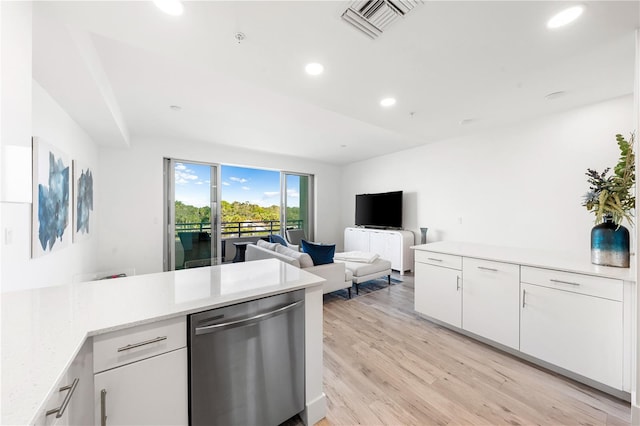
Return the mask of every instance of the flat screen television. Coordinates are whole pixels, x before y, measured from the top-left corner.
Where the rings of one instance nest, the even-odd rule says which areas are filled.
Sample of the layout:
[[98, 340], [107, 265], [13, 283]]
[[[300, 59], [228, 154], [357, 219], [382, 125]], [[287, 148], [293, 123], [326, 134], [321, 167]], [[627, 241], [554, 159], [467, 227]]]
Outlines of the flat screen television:
[[355, 206], [355, 225], [359, 226], [379, 228], [402, 228], [402, 216], [403, 194], [402, 190], [393, 192], [366, 194], [357, 194]]

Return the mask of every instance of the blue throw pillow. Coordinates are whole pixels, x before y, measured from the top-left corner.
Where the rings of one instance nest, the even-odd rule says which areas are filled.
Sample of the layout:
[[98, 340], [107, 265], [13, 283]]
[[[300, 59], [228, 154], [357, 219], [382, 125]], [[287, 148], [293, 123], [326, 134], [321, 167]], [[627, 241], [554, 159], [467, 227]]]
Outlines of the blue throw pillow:
[[288, 245], [285, 239], [281, 236], [277, 234], [273, 234], [269, 235], [269, 242], [274, 243], [278, 243], [284, 246], [285, 247], [289, 246]]
[[302, 252], [309, 254], [313, 261], [314, 265], [320, 265], [325, 264], [334, 263], [335, 244], [333, 245], [329, 245], [317, 244], [309, 242], [305, 240], [301, 240], [301, 246]]

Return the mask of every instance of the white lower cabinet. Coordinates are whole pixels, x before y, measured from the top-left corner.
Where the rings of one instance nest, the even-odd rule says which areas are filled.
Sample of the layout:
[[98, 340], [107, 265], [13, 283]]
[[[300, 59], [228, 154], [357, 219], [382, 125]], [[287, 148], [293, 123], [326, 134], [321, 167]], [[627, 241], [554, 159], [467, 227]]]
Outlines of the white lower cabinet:
[[518, 305], [520, 280], [519, 265], [475, 259], [464, 257], [463, 262], [463, 271], [464, 277], [462, 301], [462, 328], [468, 331], [514, 349], [519, 349], [519, 310]]
[[462, 302], [462, 278], [460, 270], [453, 269], [424, 263], [416, 262], [415, 267], [415, 310], [430, 317], [457, 327], [461, 327], [462, 323], [461, 300]]
[[402, 260], [401, 257], [402, 252], [398, 248], [402, 247], [402, 239], [400, 234], [377, 232], [369, 232], [369, 252], [376, 253], [383, 259], [389, 260], [394, 265], [401, 265]]
[[93, 396], [95, 424], [103, 426], [128, 425], [188, 425], [188, 360], [186, 344], [186, 317], [177, 317], [165, 320], [94, 336], [94, 389]]
[[188, 409], [187, 348], [177, 350], [99, 373], [95, 375], [94, 399], [95, 403], [95, 425], [188, 425]]
[[622, 302], [543, 286], [522, 283], [520, 309], [521, 313], [520, 350], [529, 355], [615, 388], [622, 389], [623, 377], [623, 309]]
[[94, 416], [93, 397], [93, 375], [92, 344], [88, 340], [82, 347], [61, 380], [56, 386], [54, 392], [38, 415], [34, 424], [38, 426], [59, 426], [74, 425], [83, 426], [91, 424]]
[[[513, 262], [513, 257], [506, 250], [504, 257], [483, 258], [455, 254], [459, 251], [473, 251], [485, 256], [485, 246], [480, 250], [476, 246], [457, 243], [454, 250], [449, 250], [445, 253], [423, 250], [415, 250], [415, 310], [422, 314], [511, 349], [513, 353], [550, 368], [611, 393], [611, 389], [626, 392], [631, 392], [631, 311], [630, 282], [615, 277], [617, 271], [606, 271], [613, 276], [601, 276], [598, 271], [583, 273], [565, 269], [554, 269]], [[533, 251], [532, 257], [540, 255]]]

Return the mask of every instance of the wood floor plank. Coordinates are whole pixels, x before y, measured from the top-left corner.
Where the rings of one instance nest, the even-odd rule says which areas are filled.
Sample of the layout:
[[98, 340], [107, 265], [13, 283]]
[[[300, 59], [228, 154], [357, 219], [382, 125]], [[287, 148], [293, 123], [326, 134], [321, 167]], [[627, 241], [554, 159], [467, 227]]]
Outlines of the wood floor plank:
[[541, 368], [448, 329], [432, 323], [416, 314], [413, 308], [413, 277], [403, 276], [405, 282], [347, 300], [335, 298], [324, 304], [324, 385], [327, 398], [327, 416], [321, 425], [495, 425], [628, 425], [630, 421], [630, 404]]

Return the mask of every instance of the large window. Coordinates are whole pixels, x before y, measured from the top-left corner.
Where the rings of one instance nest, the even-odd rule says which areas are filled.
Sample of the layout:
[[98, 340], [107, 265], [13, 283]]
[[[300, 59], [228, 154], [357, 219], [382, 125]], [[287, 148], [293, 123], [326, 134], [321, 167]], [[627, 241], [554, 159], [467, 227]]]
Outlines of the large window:
[[273, 234], [286, 235], [286, 229], [303, 229], [308, 239], [313, 240], [312, 190], [314, 178], [310, 175], [227, 165], [208, 164], [167, 159], [165, 163], [167, 218], [165, 270], [181, 269], [242, 260], [242, 246]]
[[220, 262], [220, 241], [218, 227], [218, 205], [219, 193], [217, 184], [219, 165], [180, 161], [168, 159], [165, 162], [165, 180], [167, 213], [167, 225], [165, 259], [165, 269], [170, 270], [212, 265]]
[[283, 210], [281, 215], [281, 219], [285, 229], [303, 229], [308, 239], [313, 241], [313, 227], [311, 210], [312, 204], [312, 176], [307, 175], [283, 172], [281, 181], [282, 183], [282, 202]]
[[220, 168], [222, 172], [221, 205], [222, 237], [227, 239], [268, 235], [272, 233], [280, 234], [280, 172], [277, 171], [224, 165]]

